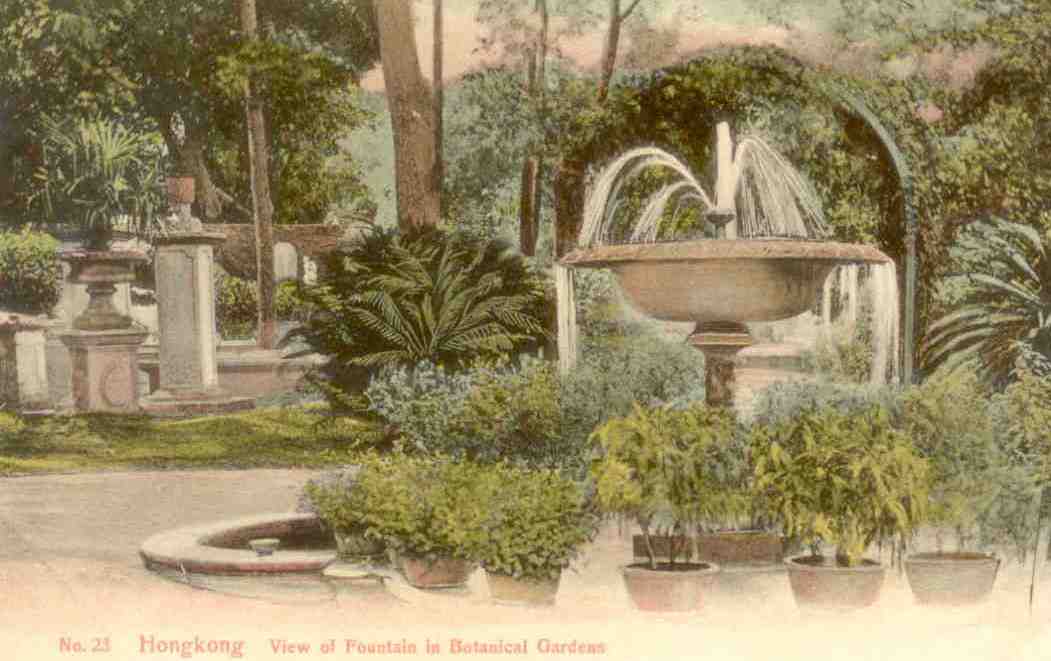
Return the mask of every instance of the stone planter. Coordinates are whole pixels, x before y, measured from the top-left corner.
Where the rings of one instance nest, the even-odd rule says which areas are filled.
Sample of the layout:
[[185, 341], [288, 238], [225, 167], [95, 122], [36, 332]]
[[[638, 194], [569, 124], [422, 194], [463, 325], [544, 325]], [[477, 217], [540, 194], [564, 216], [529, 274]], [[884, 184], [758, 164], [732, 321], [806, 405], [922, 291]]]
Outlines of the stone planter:
[[733, 564], [777, 564], [783, 560], [783, 543], [780, 535], [759, 530], [749, 530], [745, 531], [730, 531], [707, 534], [698, 537], [698, 559], [703, 562], [711, 562], [722, 565]]
[[792, 557], [785, 560], [792, 592], [798, 606], [803, 609], [838, 610], [853, 610], [872, 606], [878, 599], [885, 577], [885, 568], [877, 562], [866, 560], [856, 567], [844, 567], [836, 565], [834, 559], [817, 556], [806, 555]]
[[665, 612], [698, 610], [702, 604], [704, 594], [712, 589], [719, 566], [708, 563], [688, 563], [676, 564], [673, 568], [665, 563], [659, 563], [656, 570], [651, 569], [645, 564], [635, 564], [622, 567], [622, 574], [627, 591], [634, 605], [640, 610]]
[[539, 579], [517, 578], [497, 573], [486, 571], [487, 580], [491, 596], [493, 600], [503, 603], [536, 606], [546, 606], [555, 604], [560, 578], [552, 579]]
[[[670, 549], [674, 546], [677, 552], [676, 561], [688, 561], [692, 559], [692, 550], [689, 537], [681, 535], [674, 536], [666, 535], [651, 535], [651, 542], [655, 556], [658, 561], [669, 561]], [[644, 535], [638, 534], [632, 536], [632, 543], [634, 559], [638, 563], [649, 561]]]
[[166, 185], [168, 201], [171, 208], [177, 208], [181, 205], [188, 204], [192, 204], [195, 200], [195, 179], [192, 177], [170, 177], [166, 179]]
[[418, 588], [437, 588], [460, 587], [464, 585], [475, 568], [474, 563], [463, 559], [445, 558], [437, 558], [432, 560], [421, 558], [414, 558], [399, 554], [398, 559], [403, 574], [411, 586]]
[[135, 270], [136, 266], [147, 261], [146, 255], [138, 251], [98, 251], [77, 250], [60, 252], [58, 257], [70, 265], [69, 281], [86, 285], [89, 298], [87, 308], [71, 322], [74, 330], [93, 331], [123, 330], [131, 328], [133, 324], [131, 317], [120, 313], [114, 305], [112, 299], [117, 284], [134, 282], [136, 278]]
[[928, 605], [965, 605], [977, 603], [987, 597], [992, 590], [1001, 560], [994, 555], [982, 553], [952, 552], [948, 553], [921, 553], [908, 556], [904, 561], [907, 579], [917, 603]]

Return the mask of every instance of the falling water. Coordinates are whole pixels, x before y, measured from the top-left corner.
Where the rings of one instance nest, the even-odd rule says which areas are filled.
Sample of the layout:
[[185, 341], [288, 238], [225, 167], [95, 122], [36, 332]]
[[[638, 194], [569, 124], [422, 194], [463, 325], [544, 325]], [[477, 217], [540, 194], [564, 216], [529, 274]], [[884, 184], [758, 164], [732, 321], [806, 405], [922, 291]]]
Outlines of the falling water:
[[839, 277], [839, 297], [841, 314], [845, 315], [849, 326], [853, 327], [857, 324], [858, 302], [858, 282], [859, 264], [848, 264], [838, 267]]
[[875, 384], [889, 383], [896, 378], [900, 339], [899, 322], [899, 296], [896, 267], [892, 261], [871, 265], [868, 285], [872, 302], [872, 332], [873, 354], [870, 381]]
[[557, 331], [559, 363], [560, 372], [566, 373], [572, 369], [575, 365], [577, 353], [577, 332], [574, 278], [574, 272], [569, 268], [556, 263], [554, 268], [558, 313], [558, 327]]

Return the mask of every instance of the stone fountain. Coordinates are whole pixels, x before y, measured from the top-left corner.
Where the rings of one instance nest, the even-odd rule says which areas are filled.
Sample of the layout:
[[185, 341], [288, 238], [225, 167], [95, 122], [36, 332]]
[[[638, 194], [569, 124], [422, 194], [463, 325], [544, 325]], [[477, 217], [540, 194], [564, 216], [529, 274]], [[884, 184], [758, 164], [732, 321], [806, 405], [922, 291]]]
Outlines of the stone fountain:
[[[813, 307], [827, 278], [838, 265], [873, 264], [893, 269], [893, 261], [873, 247], [822, 240], [827, 233], [815, 195], [791, 166], [757, 137], [745, 138], [734, 148], [728, 123], [717, 126], [716, 176], [714, 201], [682, 163], [663, 150], [649, 147], [628, 151], [598, 175], [585, 206], [585, 217], [578, 248], [561, 259], [562, 268], [607, 268], [612, 270], [628, 300], [642, 313], [662, 321], [693, 322], [696, 328], [687, 340], [706, 356], [706, 395], [709, 405], [732, 406], [737, 352], [755, 343], [745, 323], [783, 320], [800, 314]], [[628, 179], [650, 167], [663, 167], [675, 173], [677, 180], [653, 194], [637, 221], [628, 243], [617, 243], [611, 236], [618, 195]], [[678, 196], [700, 204], [704, 218], [721, 238], [688, 240], [658, 241], [658, 227], [670, 202]], [[572, 314], [571, 306], [560, 305], [560, 328], [572, 325], [561, 321]]]

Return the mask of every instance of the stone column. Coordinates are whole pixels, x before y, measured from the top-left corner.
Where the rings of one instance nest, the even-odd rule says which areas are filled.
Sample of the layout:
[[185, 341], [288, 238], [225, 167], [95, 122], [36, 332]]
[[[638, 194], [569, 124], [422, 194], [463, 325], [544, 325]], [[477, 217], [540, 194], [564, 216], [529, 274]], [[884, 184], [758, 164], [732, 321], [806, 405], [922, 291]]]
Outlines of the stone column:
[[0, 405], [7, 410], [14, 410], [24, 414], [44, 414], [53, 412], [48, 385], [45, 329], [49, 326], [46, 322], [13, 315], [5, 321], [0, 321]]
[[174, 416], [222, 412], [255, 407], [253, 399], [241, 397], [231, 397], [218, 386], [215, 328], [214, 247], [226, 240], [223, 234], [191, 230], [170, 233], [156, 240], [155, 265], [156, 294], [159, 318], [159, 388], [141, 401], [143, 409], [149, 414]]

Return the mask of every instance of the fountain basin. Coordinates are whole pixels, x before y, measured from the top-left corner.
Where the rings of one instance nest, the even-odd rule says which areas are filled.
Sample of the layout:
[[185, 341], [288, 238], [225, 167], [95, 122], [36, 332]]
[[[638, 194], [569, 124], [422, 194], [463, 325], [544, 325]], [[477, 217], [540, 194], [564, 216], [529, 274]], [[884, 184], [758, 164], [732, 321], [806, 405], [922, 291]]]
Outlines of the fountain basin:
[[[151, 570], [170, 569], [185, 573], [235, 575], [250, 574], [279, 574], [312, 573], [318, 574], [337, 557], [334, 538], [324, 530], [316, 515], [305, 513], [279, 513], [246, 517], [181, 528], [154, 535], [145, 541], [140, 549], [140, 555], [146, 567]], [[281, 541], [278, 550], [271, 555], [259, 555], [249, 547], [249, 541], [259, 538], [275, 538]]]
[[834, 242], [779, 239], [712, 240], [611, 245], [575, 250], [561, 259], [564, 266], [576, 268], [609, 268], [614, 272], [623, 291], [632, 304], [649, 316], [666, 321], [739, 322], [777, 321], [801, 314], [812, 306], [825, 280], [835, 266], [852, 263], [884, 263], [892, 260], [872, 246]]

